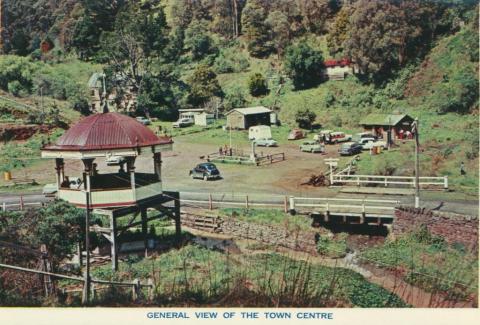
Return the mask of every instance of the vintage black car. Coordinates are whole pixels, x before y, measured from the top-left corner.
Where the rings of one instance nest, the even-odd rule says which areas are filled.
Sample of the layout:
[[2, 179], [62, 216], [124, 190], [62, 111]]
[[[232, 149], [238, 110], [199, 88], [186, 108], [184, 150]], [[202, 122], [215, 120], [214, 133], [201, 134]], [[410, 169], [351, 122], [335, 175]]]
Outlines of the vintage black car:
[[360, 143], [353, 142], [349, 142], [351, 143], [347, 143], [343, 144], [339, 150], [340, 155], [343, 156], [348, 156], [358, 154], [362, 152], [362, 145], [358, 144]]
[[205, 180], [205, 181], [211, 179], [217, 179], [221, 178], [220, 172], [219, 171], [215, 165], [216, 164], [210, 163], [203, 163], [199, 164], [194, 168], [189, 173], [193, 179], [197, 178]]

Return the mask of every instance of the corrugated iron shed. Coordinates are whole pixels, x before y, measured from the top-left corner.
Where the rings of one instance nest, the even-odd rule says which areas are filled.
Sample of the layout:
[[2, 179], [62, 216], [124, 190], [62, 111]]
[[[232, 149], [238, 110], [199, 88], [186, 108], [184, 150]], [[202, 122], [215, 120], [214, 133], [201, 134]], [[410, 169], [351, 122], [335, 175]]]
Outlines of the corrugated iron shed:
[[236, 111], [244, 115], [250, 115], [266, 113], [270, 113], [273, 111], [263, 106], [256, 106], [258, 107], [239, 108], [237, 108], [233, 109], [226, 113], [226, 116], [234, 111]]
[[395, 126], [405, 118], [408, 117], [408, 119], [414, 120], [409, 115], [405, 114], [383, 114], [373, 113], [375, 114], [370, 114], [360, 121], [359, 125], [378, 126]]

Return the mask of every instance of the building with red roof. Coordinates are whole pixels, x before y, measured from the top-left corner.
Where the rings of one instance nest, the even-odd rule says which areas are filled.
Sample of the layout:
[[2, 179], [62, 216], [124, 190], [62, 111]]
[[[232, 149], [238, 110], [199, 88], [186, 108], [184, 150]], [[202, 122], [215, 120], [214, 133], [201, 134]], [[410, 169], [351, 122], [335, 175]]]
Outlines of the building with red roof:
[[345, 58], [341, 59], [330, 59], [324, 61], [325, 69], [325, 75], [328, 79], [333, 80], [343, 80], [347, 75], [355, 73], [354, 66], [350, 59]]

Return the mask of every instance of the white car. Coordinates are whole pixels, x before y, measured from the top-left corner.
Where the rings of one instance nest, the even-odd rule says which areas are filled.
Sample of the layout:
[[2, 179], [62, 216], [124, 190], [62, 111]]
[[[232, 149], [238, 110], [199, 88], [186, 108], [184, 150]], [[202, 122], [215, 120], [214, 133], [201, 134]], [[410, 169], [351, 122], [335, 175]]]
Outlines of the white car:
[[136, 116], [136, 120], [144, 125], [150, 125], [151, 123], [151, 122], [148, 118], [141, 116], [137, 117]]
[[260, 139], [254, 140], [256, 146], [273, 147], [277, 146], [277, 142], [271, 138], [269, 139], [263, 138], [265, 139]]
[[194, 120], [191, 118], [182, 118], [177, 121], [173, 123], [172, 122], [172, 127], [175, 128], [179, 128], [192, 125], [194, 124]]
[[383, 149], [387, 149], [388, 146], [387, 145], [386, 141], [371, 141], [371, 140], [362, 144], [362, 150], [369, 150], [373, 148], [374, 147], [383, 147]]
[[119, 165], [125, 162], [125, 158], [122, 156], [111, 156], [107, 158], [106, 161], [107, 166], [112, 166]]

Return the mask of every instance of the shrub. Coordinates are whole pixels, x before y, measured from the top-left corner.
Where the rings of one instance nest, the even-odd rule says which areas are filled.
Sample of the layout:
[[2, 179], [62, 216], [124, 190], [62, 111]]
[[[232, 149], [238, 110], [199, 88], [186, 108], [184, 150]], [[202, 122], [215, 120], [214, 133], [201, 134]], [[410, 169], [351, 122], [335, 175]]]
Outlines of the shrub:
[[269, 90], [268, 89], [266, 80], [264, 76], [260, 73], [256, 73], [252, 75], [251, 75], [248, 81], [248, 86], [250, 94], [255, 97], [260, 96], [267, 94]]
[[245, 97], [244, 93], [240, 87], [236, 87], [226, 92], [224, 103], [224, 107], [227, 111], [228, 110], [235, 108], [244, 107], [246, 106], [248, 102]]
[[17, 80], [15, 80], [9, 82], [7, 87], [9, 92], [13, 95], [17, 97], [21, 96], [23, 94], [27, 91], [23, 85]]
[[330, 238], [326, 236], [320, 236], [317, 243], [317, 250], [319, 254], [334, 258], [340, 258], [345, 256], [347, 252], [348, 248], [347, 246], [346, 239], [349, 236], [345, 233], [340, 233], [342, 234], [338, 234], [336, 238]]
[[329, 108], [329, 107], [333, 106], [336, 100], [336, 99], [333, 93], [329, 91], [328, 91], [324, 98], [324, 103], [325, 107]]
[[238, 48], [230, 47], [231, 48], [222, 49], [219, 55], [214, 62], [214, 68], [217, 73], [233, 73], [245, 71], [249, 66], [248, 60], [243, 53], [239, 52]]
[[316, 118], [316, 114], [308, 109], [301, 109], [300, 111], [299, 109], [295, 115], [295, 120], [299, 126], [300, 127], [305, 129], [309, 129], [313, 126], [312, 125]]
[[[30, 61], [31, 60], [27, 58], [7, 55], [5, 56], [0, 56], [0, 88], [7, 91], [11, 90], [19, 93], [21, 89], [30, 92], [32, 85], [32, 77], [38, 66]], [[12, 84], [9, 86], [10, 82]]]

